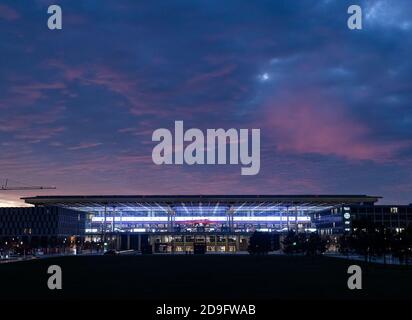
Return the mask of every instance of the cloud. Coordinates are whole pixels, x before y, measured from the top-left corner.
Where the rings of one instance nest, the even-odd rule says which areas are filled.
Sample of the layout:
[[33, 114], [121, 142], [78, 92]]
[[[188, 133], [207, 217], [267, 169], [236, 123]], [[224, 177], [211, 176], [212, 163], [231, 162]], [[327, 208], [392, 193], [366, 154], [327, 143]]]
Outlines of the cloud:
[[18, 80], [16, 79], [8, 79], [8, 91], [0, 105], [0, 108], [5, 109], [14, 109], [20, 107], [26, 108], [31, 106], [40, 100], [48, 97], [48, 94], [53, 91], [57, 91], [62, 92], [65, 87], [64, 83], [60, 82], [51, 83], [49, 82], [32, 81], [31, 79]]
[[206, 72], [206, 73], [199, 74], [195, 76], [188, 81], [188, 85], [189, 87], [198, 84], [211, 81], [215, 81], [216, 79], [223, 78], [231, 74], [236, 68], [236, 66], [232, 64], [224, 66], [220, 69], [215, 70]]
[[407, 6], [407, 0], [399, 0], [395, 5], [392, 1], [384, 0], [370, 0], [366, 2], [364, 16], [365, 16], [366, 24], [375, 27], [373, 26], [394, 27], [403, 30], [410, 30], [412, 27], [412, 19], [409, 12], [404, 10], [405, 6]]
[[104, 143], [97, 142], [99, 143], [82, 143], [76, 146], [70, 147], [67, 149], [72, 151], [76, 150], [80, 150], [94, 148], [103, 144]]
[[0, 4], [0, 19], [3, 19], [9, 21], [14, 21], [19, 19], [20, 17], [19, 13], [16, 10], [9, 6]]
[[322, 155], [343, 157], [350, 160], [370, 160], [378, 162], [394, 160], [400, 150], [411, 145], [412, 141], [381, 141], [374, 139], [368, 127], [364, 124], [354, 119], [346, 112], [347, 108], [333, 101], [323, 101], [319, 99], [314, 99], [312, 94], [300, 93], [297, 98], [269, 104], [265, 129], [270, 132], [278, 152], [289, 152], [303, 154], [313, 153]]

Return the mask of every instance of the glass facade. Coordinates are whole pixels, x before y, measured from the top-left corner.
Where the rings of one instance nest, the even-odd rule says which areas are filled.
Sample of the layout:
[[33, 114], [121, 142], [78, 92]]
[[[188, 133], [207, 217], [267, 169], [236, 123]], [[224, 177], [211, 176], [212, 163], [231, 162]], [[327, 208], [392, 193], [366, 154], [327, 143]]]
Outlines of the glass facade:
[[[249, 232], [257, 230], [264, 231], [279, 231], [294, 228], [308, 228], [311, 224], [311, 215], [315, 210], [307, 207], [297, 206], [292, 208], [272, 205], [242, 206], [234, 206], [215, 204], [214, 205], [199, 203], [197, 205], [180, 203], [176, 205], [150, 206], [139, 204], [134, 207], [106, 206], [81, 208], [77, 207], [70, 207], [73, 209], [86, 211], [86, 233], [115, 232], [166, 232], [170, 231], [183, 232], [223, 232], [227, 231], [238, 232]], [[322, 206], [316, 209], [326, 210]]]
[[412, 224], [412, 205], [390, 206], [392, 205], [353, 205], [349, 206], [343, 206], [324, 211], [314, 215], [313, 223], [321, 233], [332, 234], [339, 234], [347, 232], [352, 232], [355, 227], [360, 223], [386, 227], [398, 232], [404, 230], [407, 226]]

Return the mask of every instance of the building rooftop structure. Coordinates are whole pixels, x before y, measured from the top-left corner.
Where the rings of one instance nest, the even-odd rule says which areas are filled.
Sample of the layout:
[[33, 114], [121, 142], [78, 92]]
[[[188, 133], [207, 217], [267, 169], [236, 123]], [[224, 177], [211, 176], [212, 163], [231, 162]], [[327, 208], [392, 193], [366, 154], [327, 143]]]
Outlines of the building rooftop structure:
[[327, 207], [339, 205], [362, 204], [375, 204], [381, 197], [377, 196], [359, 195], [68, 195], [54, 195], [52, 196], [39, 196], [22, 198], [26, 203], [38, 206], [52, 205], [53, 206], [76, 207], [80, 210], [83, 208], [109, 206], [129, 207], [143, 205], [147, 207], [165, 207], [179, 203], [194, 204], [206, 204], [215, 205], [219, 203], [238, 206], [245, 205], [264, 205], [273, 207], [280, 206], [289, 206], [316, 207], [320, 209]]

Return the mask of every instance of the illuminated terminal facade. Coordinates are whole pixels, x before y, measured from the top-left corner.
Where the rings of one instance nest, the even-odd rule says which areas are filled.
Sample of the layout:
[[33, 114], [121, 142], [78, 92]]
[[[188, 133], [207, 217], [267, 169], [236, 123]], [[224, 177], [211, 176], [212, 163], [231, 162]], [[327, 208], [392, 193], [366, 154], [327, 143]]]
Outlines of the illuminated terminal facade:
[[[130, 249], [142, 250], [148, 246], [155, 252], [184, 252], [193, 251], [197, 244], [203, 244], [207, 252], [225, 252], [246, 251], [251, 234], [255, 231], [267, 232], [277, 236], [292, 230], [299, 232], [319, 232], [323, 234], [340, 234], [351, 231], [353, 214], [368, 216], [390, 222], [390, 227], [403, 228], [412, 221], [412, 206], [397, 206], [398, 216], [391, 212], [390, 206], [385, 210], [375, 204], [380, 197], [361, 195], [256, 195], [230, 196], [226, 195], [144, 196], [123, 196], [41, 196], [24, 198], [25, 201], [38, 207], [57, 207], [83, 213], [84, 217], [84, 242], [105, 242], [108, 247], [125, 250]], [[381, 212], [381, 217], [374, 213]], [[390, 218], [385, 215], [388, 210]]]

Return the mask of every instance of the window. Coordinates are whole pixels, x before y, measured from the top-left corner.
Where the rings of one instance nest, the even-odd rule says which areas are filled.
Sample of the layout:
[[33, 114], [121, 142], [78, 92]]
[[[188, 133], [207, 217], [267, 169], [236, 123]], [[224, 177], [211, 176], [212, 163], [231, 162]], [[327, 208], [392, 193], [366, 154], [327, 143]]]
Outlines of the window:
[[398, 208], [396, 207], [391, 207], [390, 212], [395, 214], [398, 213]]

